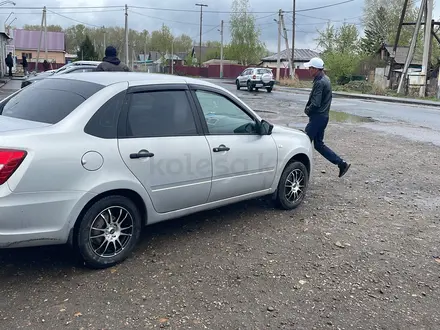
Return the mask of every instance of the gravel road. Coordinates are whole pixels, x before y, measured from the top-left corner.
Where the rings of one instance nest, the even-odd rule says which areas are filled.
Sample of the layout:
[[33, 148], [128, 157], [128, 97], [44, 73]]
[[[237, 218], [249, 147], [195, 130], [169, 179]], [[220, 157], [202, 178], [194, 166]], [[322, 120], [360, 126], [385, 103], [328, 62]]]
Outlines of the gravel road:
[[[287, 212], [274, 209], [270, 201], [263, 199], [235, 205], [148, 227], [141, 243], [131, 258], [117, 267], [100, 271], [87, 270], [74, 263], [68, 249], [59, 247], [7, 250], [0, 251], [0, 329], [7, 329], [252, 329], [437, 329], [440, 321], [438, 306], [440, 299], [440, 209], [439, 147], [368, 129], [366, 125], [387, 125], [378, 123], [347, 122], [340, 118], [329, 126], [326, 138], [329, 145], [353, 164], [345, 178], [337, 179], [337, 169], [318, 155], [313, 179], [305, 202], [297, 211]], [[300, 105], [282, 100], [275, 101], [262, 94], [245, 100], [253, 107], [279, 109], [281, 113], [264, 115], [274, 122], [294, 126], [305, 126]]]

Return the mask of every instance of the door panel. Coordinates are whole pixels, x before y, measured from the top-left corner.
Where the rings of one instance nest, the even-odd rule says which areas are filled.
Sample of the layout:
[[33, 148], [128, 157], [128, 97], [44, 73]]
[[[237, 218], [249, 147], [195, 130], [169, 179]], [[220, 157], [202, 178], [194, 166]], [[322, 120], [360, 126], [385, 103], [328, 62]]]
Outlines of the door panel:
[[223, 95], [201, 90], [197, 90], [193, 95], [197, 100], [205, 118], [208, 132], [206, 137], [212, 154], [213, 175], [211, 193], [208, 201], [215, 201], [260, 191], [271, 188], [275, 175], [277, 162], [277, 150], [275, 142], [271, 135], [257, 135], [255, 120], [230, 99]]
[[153, 205], [157, 212], [162, 213], [178, 210], [206, 203], [210, 192], [212, 171], [211, 154], [208, 144], [204, 136], [198, 133], [187, 92], [183, 90], [162, 90], [131, 93], [126, 119], [127, 125], [126, 137], [119, 139], [119, 148], [121, 156], [128, 167], [146, 189], [151, 197]]
[[[206, 203], [210, 191], [212, 170], [211, 161], [211, 153], [205, 138], [201, 136], [189, 136], [185, 137], [163, 137], [157, 138], [123, 139], [119, 140], [119, 147], [122, 158], [128, 167], [141, 183], [151, 196], [152, 202], [157, 212], [164, 213]], [[139, 158], [130, 158], [130, 154], [135, 154], [142, 150], [147, 151], [155, 155], [151, 157]]]
[[213, 152], [212, 156], [213, 164], [213, 173], [211, 194], [208, 201], [215, 201], [260, 191], [270, 188], [274, 179], [277, 160], [276, 150], [276, 146], [271, 136], [246, 135], [238, 136], [240, 135], [213, 135], [207, 137], [209, 145], [211, 150], [221, 145], [228, 147], [230, 151]]

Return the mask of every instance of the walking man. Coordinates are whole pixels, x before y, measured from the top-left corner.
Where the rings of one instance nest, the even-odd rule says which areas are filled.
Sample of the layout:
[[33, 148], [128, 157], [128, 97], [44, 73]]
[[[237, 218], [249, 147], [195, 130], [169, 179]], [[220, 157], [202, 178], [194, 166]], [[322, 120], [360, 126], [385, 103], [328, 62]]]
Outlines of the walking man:
[[131, 71], [127, 65], [121, 62], [117, 56], [117, 52], [116, 48], [112, 46], [108, 46], [105, 51], [105, 57], [104, 57], [102, 62], [97, 66], [96, 71], [122, 71], [127, 72]]
[[339, 170], [339, 177], [341, 177], [347, 172], [351, 165], [347, 163], [328, 147], [323, 143], [324, 135], [329, 119], [329, 115], [332, 99], [332, 90], [330, 80], [323, 71], [324, 67], [324, 63], [322, 59], [316, 57], [311, 59], [308, 63], [305, 63], [305, 67], [309, 69], [313, 79], [313, 87], [304, 111], [309, 118], [309, 122], [304, 130], [314, 144], [314, 148], [325, 158], [332, 163], [338, 166]]
[[26, 55], [23, 54], [22, 57], [22, 63], [24, 74], [24, 76], [27, 76], [28, 74], [27, 67], [28, 69], [28, 64], [27, 60]]
[[5, 60], [6, 65], [8, 68], [8, 72], [9, 78], [12, 78], [13, 74], [12, 73], [12, 69], [14, 64], [12, 54], [12, 52], [10, 52], [7, 56]]

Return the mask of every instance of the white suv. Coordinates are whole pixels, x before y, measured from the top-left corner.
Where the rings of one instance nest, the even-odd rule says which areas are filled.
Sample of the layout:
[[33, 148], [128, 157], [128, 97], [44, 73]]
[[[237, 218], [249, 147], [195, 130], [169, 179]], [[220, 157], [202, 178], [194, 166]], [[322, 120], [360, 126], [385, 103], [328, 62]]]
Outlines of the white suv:
[[247, 68], [236, 78], [236, 82], [237, 90], [240, 90], [241, 87], [247, 87], [248, 91], [252, 91], [255, 89], [257, 92], [259, 88], [266, 88], [267, 92], [271, 92], [273, 88], [275, 82], [271, 68]]

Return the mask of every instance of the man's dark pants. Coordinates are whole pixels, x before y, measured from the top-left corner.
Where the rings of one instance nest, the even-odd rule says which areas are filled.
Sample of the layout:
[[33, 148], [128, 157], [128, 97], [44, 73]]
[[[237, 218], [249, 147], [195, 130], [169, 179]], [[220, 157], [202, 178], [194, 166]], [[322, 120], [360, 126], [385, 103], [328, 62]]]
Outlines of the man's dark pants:
[[304, 130], [314, 144], [314, 148], [325, 158], [332, 163], [339, 166], [343, 163], [343, 160], [334, 152], [328, 147], [323, 142], [325, 130], [329, 121], [329, 117], [324, 115], [314, 115], [309, 118], [309, 122]]
[[8, 69], [9, 77], [12, 77], [13, 73], [12, 75], [12, 67], [8, 67], [9, 71]]

